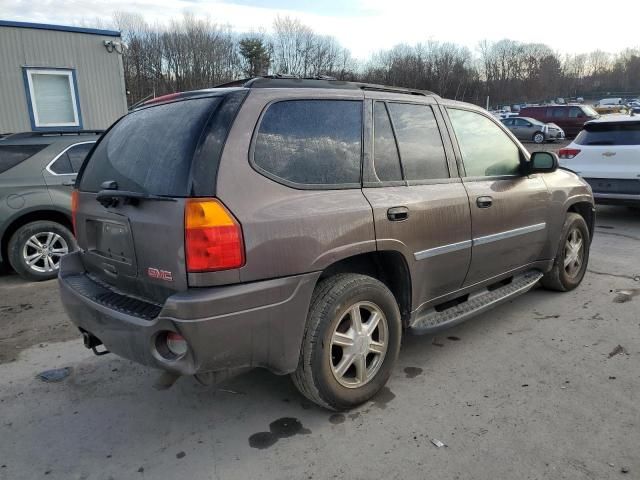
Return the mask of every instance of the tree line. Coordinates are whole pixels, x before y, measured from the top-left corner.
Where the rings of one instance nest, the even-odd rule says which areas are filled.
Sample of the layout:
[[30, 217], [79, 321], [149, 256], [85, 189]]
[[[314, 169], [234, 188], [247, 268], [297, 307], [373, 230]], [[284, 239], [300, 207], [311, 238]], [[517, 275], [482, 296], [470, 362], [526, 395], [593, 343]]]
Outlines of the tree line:
[[526, 102], [539, 102], [561, 97], [588, 97], [636, 95], [640, 93], [640, 49], [629, 49], [613, 54], [598, 50], [587, 54], [560, 55], [545, 44], [520, 42], [506, 39], [495, 42], [481, 41], [475, 50], [448, 42], [429, 41], [412, 45], [403, 44], [376, 53], [366, 60], [357, 60], [333, 37], [320, 34], [297, 19], [289, 17], [277, 17], [269, 33], [262, 31], [238, 34], [229, 26], [187, 14], [165, 25], [150, 25], [140, 14], [118, 13], [114, 17], [114, 27], [121, 31], [127, 46], [123, 54], [124, 75], [130, 106], [146, 98], [174, 92], [210, 87], [238, 79], [269, 74], [285, 74], [303, 77], [332, 77], [342, 80], [359, 81], [430, 90], [442, 96], [484, 105], [488, 96], [492, 105]]

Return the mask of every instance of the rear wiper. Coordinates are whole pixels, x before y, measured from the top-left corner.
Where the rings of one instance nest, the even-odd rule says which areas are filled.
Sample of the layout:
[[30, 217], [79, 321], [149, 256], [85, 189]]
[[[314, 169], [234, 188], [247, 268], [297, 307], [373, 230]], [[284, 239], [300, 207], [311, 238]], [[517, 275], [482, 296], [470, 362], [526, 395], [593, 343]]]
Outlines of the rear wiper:
[[174, 198], [137, 192], [117, 190], [112, 190], [102, 190], [97, 193], [96, 200], [106, 208], [109, 207], [116, 207], [121, 199], [125, 205], [137, 205], [140, 200], [167, 201], [173, 202], [178, 201]]

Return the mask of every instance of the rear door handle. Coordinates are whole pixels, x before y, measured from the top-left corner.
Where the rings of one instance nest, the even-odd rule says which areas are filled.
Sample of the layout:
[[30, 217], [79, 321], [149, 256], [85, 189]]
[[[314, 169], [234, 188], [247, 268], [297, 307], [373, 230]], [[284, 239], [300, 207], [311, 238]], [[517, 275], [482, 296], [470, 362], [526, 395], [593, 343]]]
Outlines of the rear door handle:
[[74, 178], [67, 181], [65, 181], [61, 184], [64, 186], [75, 186], [76, 178]]
[[476, 199], [476, 203], [479, 208], [488, 208], [492, 206], [493, 199], [489, 196], [481, 196]]
[[389, 208], [387, 212], [387, 216], [388, 220], [393, 221], [402, 221], [408, 219], [409, 213], [409, 208], [402, 206], [395, 207]]

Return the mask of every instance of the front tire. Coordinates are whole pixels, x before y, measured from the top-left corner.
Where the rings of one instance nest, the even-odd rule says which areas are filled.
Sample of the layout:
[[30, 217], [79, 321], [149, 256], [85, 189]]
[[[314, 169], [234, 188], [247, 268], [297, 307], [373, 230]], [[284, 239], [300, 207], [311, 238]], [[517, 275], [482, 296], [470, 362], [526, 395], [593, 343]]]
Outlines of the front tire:
[[313, 295], [304, 336], [298, 368], [292, 375], [293, 382], [299, 391], [310, 400], [330, 410], [346, 410], [361, 404], [372, 398], [387, 382], [397, 358], [400, 346], [402, 327], [398, 305], [391, 291], [381, 282], [371, 277], [355, 274], [340, 274], [323, 280], [317, 285]]
[[57, 276], [61, 257], [77, 249], [77, 245], [73, 235], [69, 229], [59, 223], [50, 221], [36, 221], [22, 225], [11, 237], [8, 244], [8, 259], [13, 269], [23, 278], [30, 281], [39, 281], [52, 279]]
[[579, 286], [586, 272], [588, 261], [591, 241], [588, 227], [583, 217], [570, 211], [565, 220], [558, 250], [553, 267], [540, 281], [546, 289], [565, 292], [572, 290]]
[[533, 136], [532, 138], [533, 142], [537, 144], [541, 144], [545, 142], [545, 137], [544, 133], [540, 132], [536, 132]]

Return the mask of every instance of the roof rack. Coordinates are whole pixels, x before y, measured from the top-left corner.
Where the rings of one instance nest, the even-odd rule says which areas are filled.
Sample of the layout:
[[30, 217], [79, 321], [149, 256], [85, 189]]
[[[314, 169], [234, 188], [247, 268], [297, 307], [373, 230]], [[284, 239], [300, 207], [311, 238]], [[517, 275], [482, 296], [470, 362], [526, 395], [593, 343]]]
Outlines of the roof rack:
[[215, 88], [242, 87], [249, 88], [318, 88], [341, 89], [376, 91], [396, 93], [425, 96], [432, 96], [437, 94], [430, 91], [358, 82], [341, 81], [329, 76], [297, 77], [297, 76], [282, 74], [277, 74], [241, 79], [216, 86]]
[[25, 132], [9, 134], [2, 138], [5, 140], [11, 139], [13, 140], [17, 139], [34, 138], [48, 136], [78, 135], [101, 135], [105, 130], [77, 130], [75, 131], [45, 131]]

